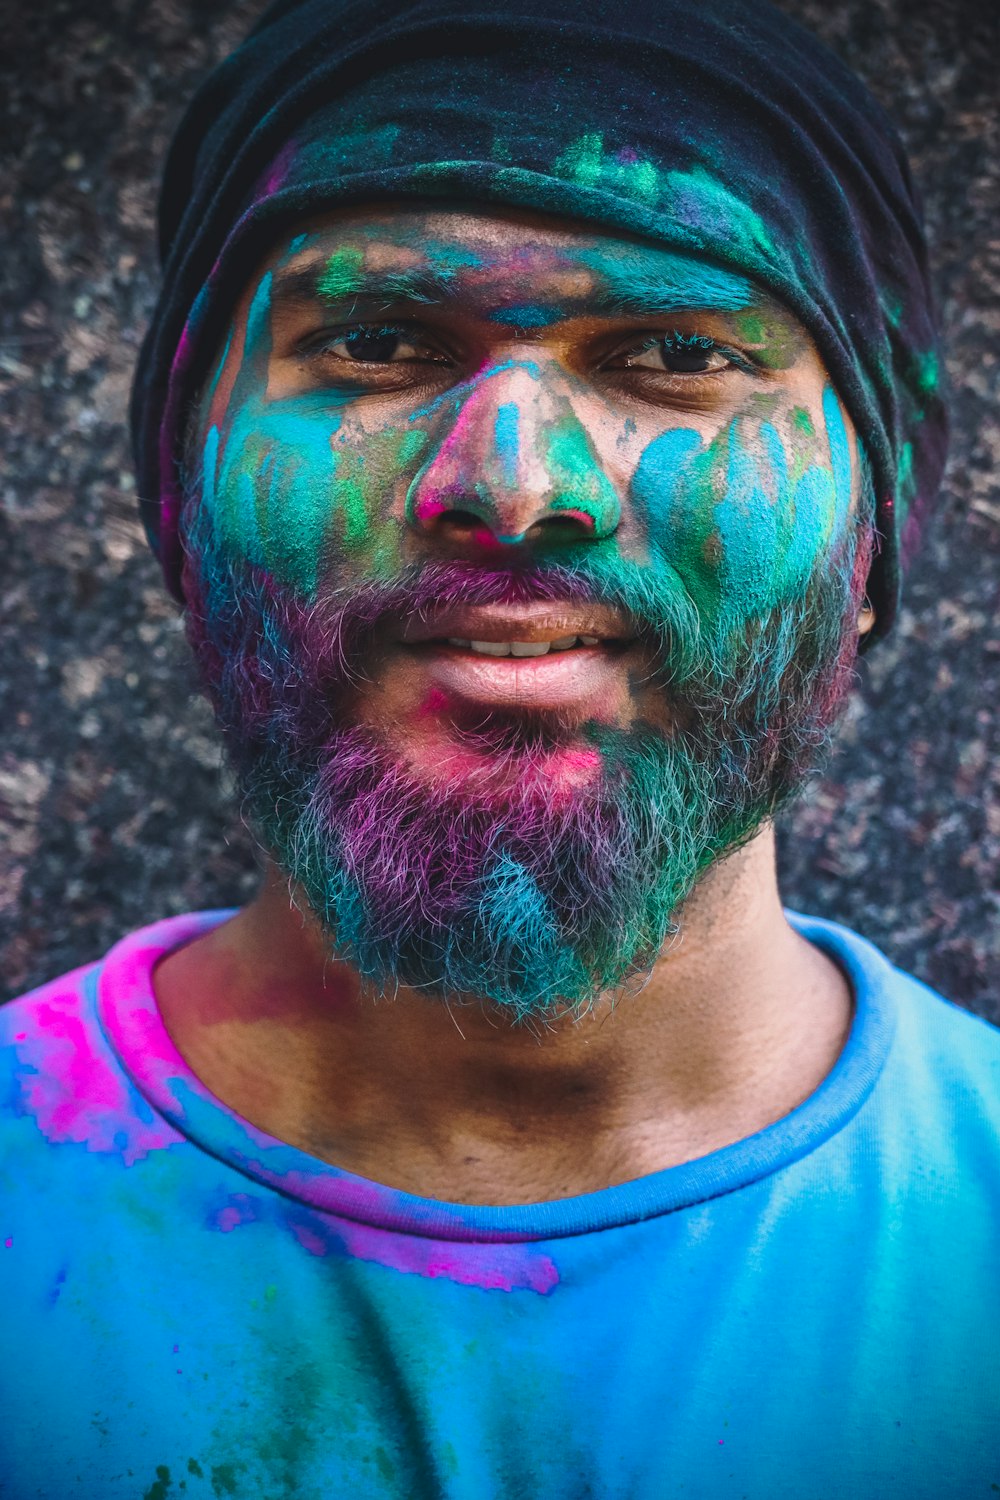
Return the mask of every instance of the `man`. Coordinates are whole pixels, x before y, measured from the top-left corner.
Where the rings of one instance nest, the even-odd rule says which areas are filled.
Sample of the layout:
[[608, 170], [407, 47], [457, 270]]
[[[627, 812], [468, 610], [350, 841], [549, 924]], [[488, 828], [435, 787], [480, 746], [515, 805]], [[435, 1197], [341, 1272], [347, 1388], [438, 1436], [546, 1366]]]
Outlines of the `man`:
[[4, 1494], [65, 1496], [750, 1497], [989, 1495], [997, 1486], [998, 1035], [897, 971], [857, 935], [780, 908], [771, 823], [817, 761], [842, 708], [858, 650], [891, 627], [902, 564], [941, 473], [944, 427], [920, 225], [892, 130], [853, 77], [767, 6], [671, 0], [619, 16], [554, 0], [480, 17], [447, 0], [414, 8], [284, 0], [202, 90], [177, 134], [161, 199], [165, 282], [136, 380], [134, 427], [144, 514], [210, 694], [267, 867], [261, 896], [243, 911], [170, 919], [6, 1009]]

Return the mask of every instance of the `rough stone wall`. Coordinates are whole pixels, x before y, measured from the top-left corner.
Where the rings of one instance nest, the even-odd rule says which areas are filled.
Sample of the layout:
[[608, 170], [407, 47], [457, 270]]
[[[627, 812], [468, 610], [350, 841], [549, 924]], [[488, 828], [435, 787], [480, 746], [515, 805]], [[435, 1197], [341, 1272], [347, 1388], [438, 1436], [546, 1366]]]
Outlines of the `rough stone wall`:
[[[237, 904], [256, 888], [252, 851], [233, 803], [208, 711], [196, 696], [175, 609], [164, 593], [138, 527], [123, 423], [130, 371], [154, 291], [153, 220], [157, 174], [172, 125], [199, 77], [232, 47], [262, 7], [258, 0], [106, 0], [102, 3], [0, 3], [0, 112], [4, 157], [0, 173], [0, 432], [4, 451], [0, 509], [0, 999], [99, 955], [125, 930], [183, 909]], [[901, 626], [867, 663], [834, 760], [781, 831], [783, 887], [789, 905], [845, 921], [956, 1001], [1000, 1022], [997, 886], [1000, 810], [996, 733], [1000, 692], [997, 354], [1000, 271], [994, 237], [1000, 170], [992, 36], [982, 0], [783, 0], [785, 9], [814, 26], [866, 79], [903, 129], [924, 193], [949, 343], [955, 426], [953, 456], [937, 525], [911, 575]]]

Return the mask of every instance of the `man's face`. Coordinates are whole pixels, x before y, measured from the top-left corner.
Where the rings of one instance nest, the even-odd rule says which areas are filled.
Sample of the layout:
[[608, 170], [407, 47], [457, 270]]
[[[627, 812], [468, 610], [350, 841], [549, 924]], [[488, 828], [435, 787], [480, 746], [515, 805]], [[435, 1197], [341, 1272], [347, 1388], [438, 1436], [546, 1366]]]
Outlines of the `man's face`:
[[586, 1002], [652, 964], [681, 903], [705, 868], [751, 833], [798, 784], [836, 714], [853, 657], [867, 552], [858, 542], [859, 459], [853, 433], [812, 343], [795, 318], [738, 275], [687, 256], [602, 232], [477, 213], [377, 208], [310, 223], [273, 253], [246, 289], [198, 412], [185, 520], [190, 630], [259, 833], [329, 928], [335, 945], [382, 989], [401, 981], [448, 995], [489, 997], [521, 1016]]

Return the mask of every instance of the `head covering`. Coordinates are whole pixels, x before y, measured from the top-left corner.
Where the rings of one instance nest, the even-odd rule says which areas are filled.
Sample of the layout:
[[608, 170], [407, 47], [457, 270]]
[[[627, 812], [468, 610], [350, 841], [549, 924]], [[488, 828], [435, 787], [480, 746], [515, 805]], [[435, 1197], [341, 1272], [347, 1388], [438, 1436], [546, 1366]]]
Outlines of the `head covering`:
[[207, 78], [182, 119], [169, 153], [159, 207], [163, 286], [139, 360], [132, 401], [132, 426], [143, 520], [170, 587], [180, 597], [179, 472], [184, 420], [253, 268], [284, 225], [325, 208], [387, 197], [517, 206], [585, 220], [700, 255], [751, 276], [790, 308], [810, 331], [863, 442], [874, 475], [879, 549], [868, 585], [882, 635], [896, 612], [901, 571], [937, 489], [944, 461], [946, 424], [921, 215], [902, 148], [886, 116], [861, 84], [823, 45], [763, 0], [635, 0], [511, 0], [485, 11], [465, 0], [277, 0], [241, 47]]

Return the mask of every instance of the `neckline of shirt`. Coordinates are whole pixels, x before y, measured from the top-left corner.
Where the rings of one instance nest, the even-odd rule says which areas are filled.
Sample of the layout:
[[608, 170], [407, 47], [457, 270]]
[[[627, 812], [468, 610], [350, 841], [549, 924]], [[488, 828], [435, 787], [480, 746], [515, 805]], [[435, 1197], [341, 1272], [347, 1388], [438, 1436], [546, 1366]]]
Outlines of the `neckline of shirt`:
[[321, 1161], [263, 1132], [230, 1110], [201, 1083], [176, 1049], [158, 1012], [151, 975], [157, 960], [235, 914], [229, 909], [172, 917], [129, 935], [109, 952], [98, 973], [97, 1002], [101, 1027], [119, 1062], [148, 1104], [198, 1147], [252, 1179], [320, 1211], [377, 1228], [447, 1240], [486, 1242], [547, 1240], [630, 1224], [733, 1192], [801, 1159], [843, 1128], [864, 1104], [885, 1064], [895, 1029], [896, 1012], [889, 982], [892, 967], [875, 947], [837, 924], [788, 911], [789, 918], [802, 936], [824, 950], [844, 971], [855, 997], [854, 1014], [847, 1042], [829, 1075], [802, 1104], [778, 1121], [751, 1136], [696, 1159], [612, 1187], [572, 1197], [524, 1205], [482, 1206], [432, 1200], [378, 1183]]

